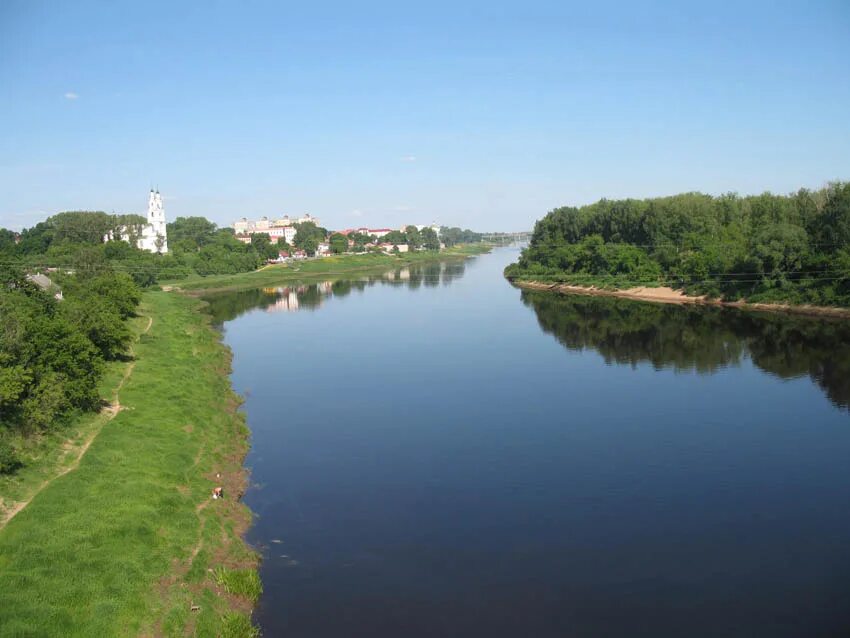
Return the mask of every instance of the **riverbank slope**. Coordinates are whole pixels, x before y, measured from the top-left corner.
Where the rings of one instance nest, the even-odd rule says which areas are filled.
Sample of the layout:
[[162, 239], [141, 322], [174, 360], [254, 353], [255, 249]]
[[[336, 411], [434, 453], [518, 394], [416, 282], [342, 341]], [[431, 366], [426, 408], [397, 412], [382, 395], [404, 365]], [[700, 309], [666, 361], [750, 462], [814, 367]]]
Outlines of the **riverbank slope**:
[[788, 313], [813, 316], [840, 318], [850, 318], [850, 309], [833, 307], [771, 303], [755, 303], [744, 301], [726, 301], [713, 297], [687, 295], [684, 291], [666, 287], [636, 287], [625, 289], [610, 289], [591, 286], [581, 286], [564, 283], [550, 283], [508, 278], [513, 285], [525, 289], [548, 291], [563, 294], [577, 294], [616, 297], [656, 303], [679, 304], [696, 304], [729, 307], [747, 310]]
[[[247, 431], [228, 377], [230, 355], [195, 299], [163, 292], [146, 292], [139, 312], [150, 326], [135, 345], [133, 367], [116, 396], [116, 413], [96, 434], [75, 467], [51, 481], [0, 532], [0, 636], [187, 635], [254, 635], [248, 613], [258, 594], [254, 555], [241, 539], [251, 514], [237, 499], [247, 483], [242, 464], [247, 447]], [[226, 498], [214, 502], [209, 496], [214, 486], [224, 485]]]
[[[100, 390], [108, 406], [99, 414], [82, 415], [72, 427], [42, 442], [38, 452], [19, 476], [0, 485], [9, 520], [0, 531], [0, 636], [37, 635], [52, 636], [139, 635], [256, 636], [249, 614], [261, 590], [256, 570], [257, 557], [244, 543], [243, 534], [250, 523], [250, 512], [238, 500], [248, 481], [242, 464], [248, 445], [248, 432], [230, 384], [230, 354], [196, 296], [218, 290], [234, 290], [297, 280], [334, 279], [428, 262], [462, 259], [490, 250], [490, 246], [472, 245], [437, 253], [415, 253], [409, 256], [349, 255], [236, 275], [181, 282], [187, 294], [175, 294], [178, 289], [145, 292], [134, 324], [136, 337], [130, 361], [112, 364]], [[210, 499], [213, 486], [224, 486], [225, 500]]]

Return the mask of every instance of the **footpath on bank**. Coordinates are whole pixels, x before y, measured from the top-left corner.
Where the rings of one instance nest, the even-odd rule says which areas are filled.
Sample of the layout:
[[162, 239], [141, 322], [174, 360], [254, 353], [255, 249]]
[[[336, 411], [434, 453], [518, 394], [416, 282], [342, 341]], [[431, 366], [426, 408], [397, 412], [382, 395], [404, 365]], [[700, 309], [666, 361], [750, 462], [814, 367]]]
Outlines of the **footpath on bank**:
[[[96, 432], [77, 465], [49, 482], [0, 532], [0, 636], [89, 636], [146, 635], [253, 636], [249, 613], [259, 593], [255, 554], [243, 544], [242, 535], [250, 521], [250, 513], [238, 500], [247, 480], [242, 466], [248, 433], [229, 382], [229, 353], [201, 309], [202, 301], [162, 292], [146, 292], [139, 313], [151, 320], [150, 329], [138, 337], [132, 371], [120, 389], [120, 409]], [[210, 501], [210, 493], [215, 485], [224, 485], [225, 499]]]
[[[101, 389], [109, 404], [100, 414], [84, 416], [66, 432], [66, 440], [45, 441], [43, 458], [24, 471], [17, 483], [0, 485], [5, 490], [0, 527], [0, 636], [24, 636], [257, 636], [249, 615], [261, 592], [256, 555], [242, 540], [252, 516], [239, 499], [248, 482], [243, 464], [249, 433], [230, 383], [230, 354], [195, 295], [286, 282], [361, 275], [420, 263], [466, 258], [489, 250], [488, 246], [466, 246], [431, 255], [341, 257], [236, 275], [181, 282], [187, 294], [177, 294], [177, 287], [144, 293], [135, 327], [138, 338], [132, 349], [132, 361], [111, 366]], [[210, 499], [215, 486], [224, 487], [224, 499]]]

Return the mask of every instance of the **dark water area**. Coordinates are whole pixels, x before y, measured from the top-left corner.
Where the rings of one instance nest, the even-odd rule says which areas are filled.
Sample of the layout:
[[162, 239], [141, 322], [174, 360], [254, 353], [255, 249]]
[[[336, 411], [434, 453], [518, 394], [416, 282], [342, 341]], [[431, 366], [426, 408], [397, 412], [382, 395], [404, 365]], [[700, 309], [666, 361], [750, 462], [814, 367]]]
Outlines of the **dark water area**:
[[268, 289], [218, 296], [210, 300], [234, 355], [234, 388], [243, 395], [253, 443], [248, 459], [253, 485], [244, 498], [257, 517], [247, 539], [262, 552], [264, 593], [254, 617], [267, 637], [569, 636], [850, 636], [850, 328], [847, 323], [711, 308], [667, 306], [630, 301], [519, 291], [501, 277], [502, 268], [517, 257], [516, 249], [505, 248], [467, 262], [406, 269], [363, 280]]

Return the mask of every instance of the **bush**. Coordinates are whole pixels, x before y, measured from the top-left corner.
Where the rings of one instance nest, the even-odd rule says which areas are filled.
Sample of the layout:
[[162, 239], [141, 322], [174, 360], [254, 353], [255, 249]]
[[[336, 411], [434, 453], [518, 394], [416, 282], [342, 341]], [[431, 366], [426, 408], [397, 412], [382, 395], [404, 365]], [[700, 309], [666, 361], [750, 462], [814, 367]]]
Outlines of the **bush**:
[[0, 439], [0, 474], [8, 474], [13, 472], [22, 466], [23, 464], [16, 450], [6, 441]]

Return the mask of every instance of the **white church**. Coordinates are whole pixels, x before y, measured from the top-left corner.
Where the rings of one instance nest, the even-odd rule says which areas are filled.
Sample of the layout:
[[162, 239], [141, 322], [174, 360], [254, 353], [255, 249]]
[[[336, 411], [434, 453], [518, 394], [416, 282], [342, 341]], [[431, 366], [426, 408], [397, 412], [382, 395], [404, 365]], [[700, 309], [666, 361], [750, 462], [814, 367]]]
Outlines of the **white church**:
[[158, 190], [151, 189], [149, 194], [147, 218], [148, 223], [140, 228], [140, 232], [134, 233], [134, 238], [126, 227], [122, 228], [121, 239], [128, 242], [135, 238], [136, 248], [156, 253], [168, 253], [167, 238], [167, 232], [162, 197]]

